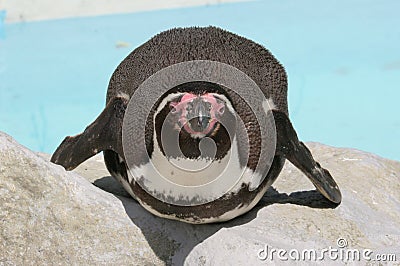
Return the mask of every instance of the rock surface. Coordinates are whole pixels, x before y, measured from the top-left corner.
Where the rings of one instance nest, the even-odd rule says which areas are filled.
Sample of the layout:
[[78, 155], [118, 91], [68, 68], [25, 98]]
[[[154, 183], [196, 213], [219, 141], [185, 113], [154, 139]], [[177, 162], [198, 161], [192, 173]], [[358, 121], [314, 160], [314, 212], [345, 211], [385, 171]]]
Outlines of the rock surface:
[[[289, 163], [285, 165], [284, 170], [259, 204], [250, 212], [229, 222], [205, 225], [192, 225], [156, 217], [146, 211], [128, 195], [106, 170], [101, 155], [95, 156], [72, 172], [67, 172], [61, 167], [48, 162], [49, 156], [29, 151], [4, 133], [0, 133], [0, 265], [92, 265], [96, 264], [129, 265], [263, 265], [270, 264], [281, 265], [285, 259], [292, 263], [299, 253], [297, 263], [308, 265], [310, 261], [301, 259], [305, 249], [311, 250], [311, 261], [320, 258], [324, 249], [338, 249], [333, 255], [325, 252], [324, 265], [335, 265], [346, 262], [364, 265], [376, 263], [363, 258], [363, 251], [367, 250], [364, 255], [373, 259], [379, 254], [396, 256], [397, 261], [388, 264], [400, 263], [400, 162], [392, 161], [367, 153], [351, 149], [335, 148], [315, 143], [307, 143], [315, 158], [330, 171], [340, 186], [344, 199], [338, 207], [332, 206], [319, 195], [305, 176]], [[361, 252], [360, 260], [353, 261], [351, 253], [348, 261], [343, 254], [356, 249]], [[336, 241], [340, 238], [348, 243], [346, 247], [340, 249]], [[277, 252], [271, 253], [272, 249], [281, 250], [281, 260]]]

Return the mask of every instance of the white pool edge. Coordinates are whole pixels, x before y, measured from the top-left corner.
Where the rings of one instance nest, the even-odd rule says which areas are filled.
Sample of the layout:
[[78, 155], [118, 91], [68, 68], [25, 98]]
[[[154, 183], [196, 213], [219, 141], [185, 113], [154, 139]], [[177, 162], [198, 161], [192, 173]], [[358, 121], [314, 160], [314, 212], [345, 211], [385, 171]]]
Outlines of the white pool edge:
[[76, 17], [82, 17], [115, 14], [131, 13], [135, 12], [175, 8], [210, 5], [213, 5], [230, 2], [243, 2], [246, 0], [157, 0], [108, 0], [62, 0], [58, 1], [50, 0], [0, 0], [0, 10], [6, 10], [5, 23], [25, 22], [46, 20]]

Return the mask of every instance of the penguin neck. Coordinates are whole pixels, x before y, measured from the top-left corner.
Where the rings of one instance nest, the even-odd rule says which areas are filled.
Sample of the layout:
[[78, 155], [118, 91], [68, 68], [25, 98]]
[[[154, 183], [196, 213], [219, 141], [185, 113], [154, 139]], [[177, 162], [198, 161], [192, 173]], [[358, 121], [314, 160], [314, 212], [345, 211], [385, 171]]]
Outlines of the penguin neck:
[[[235, 138], [229, 144], [230, 148], [225, 151], [225, 156], [219, 158], [201, 157], [192, 158], [183, 156], [175, 157], [166, 157], [164, 152], [161, 149], [156, 136], [154, 136], [153, 140], [155, 144], [153, 152], [151, 155], [151, 159], [155, 169], [163, 176], [171, 181], [181, 185], [192, 186], [197, 186], [206, 184], [213, 181], [217, 176], [226, 174], [228, 164], [235, 164], [235, 159], [232, 162], [232, 158], [236, 158], [238, 153], [237, 142]], [[194, 144], [191, 148], [199, 150], [198, 144]], [[195, 139], [194, 143], [199, 140]]]
[[[178, 159], [179, 157], [183, 157], [195, 160], [213, 158], [216, 160], [220, 160], [226, 156], [231, 147], [231, 139], [226, 129], [218, 124], [216, 125], [216, 129], [213, 133], [203, 138], [198, 138], [194, 137], [189, 133], [184, 130], [179, 131], [172, 125], [164, 124], [164, 128], [156, 126], [156, 122], [154, 126], [153, 142], [165, 157], [173, 159]], [[201, 143], [206, 140], [206, 139], [215, 143], [215, 153], [203, 152], [202, 154]]]

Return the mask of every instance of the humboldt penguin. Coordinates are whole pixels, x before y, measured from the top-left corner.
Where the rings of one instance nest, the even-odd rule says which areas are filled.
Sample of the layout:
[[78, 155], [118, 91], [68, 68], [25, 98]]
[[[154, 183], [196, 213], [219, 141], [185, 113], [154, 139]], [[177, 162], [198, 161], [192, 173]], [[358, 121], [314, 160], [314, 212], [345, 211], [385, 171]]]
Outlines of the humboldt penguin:
[[[226, 221], [245, 213], [255, 206], [278, 176], [286, 159], [302, 171], [325, 198], [335, 204], [341, 203], [341, 193], [330, 173], [315, 161], [309, 149], [300, 141], [289, 119], [287, 100], [287, 76], [284, 68], [266, 48], [250, 40], [216, 27], [191, 27], [171, 29], [158, 34], [129, 54], [116, 69], [109, 82], [105, 108], [95, 121], [80, 134], [73, 137], [66, 137], [53, 154], [51, 161], [70, 170], [97, 153], [103, 152], [107, 169], [144, 208], [158, 216], [190, 223], [206, 223]], [[242, 88], [234, 89], [241, 81], [235, 78], [243, 74], [261, 91], [260, 103], [249, 101], [254, 93]], [[153, 77], [170, 67], [189, 64], [197, 66], [184, 73], [178, 68], [164, 77], [165, 81]], [[193, 80], [182, 78], [181, 82], [168, 83], [171, 75], [189, 76], [204, 73], [213, 78]], [[213, 82], [233, 69], [226, 82]], [[157, 98], [153, 92], [157, 86], [167, 86]], [[213, 72], [203, 68], [207, 63], [215, 66]], [[139, 112], [147, 108], [145, 116], [140, 118]], [[139, 124], [143, 124], [143, 132], [138, 131]], [[261, 110], [262, 120], [258, 119], [257, 114]], [[133, 128], [131, 133], [125, 133], [129, 128]], [[221, 179], [213, 180], [217, 174]]]

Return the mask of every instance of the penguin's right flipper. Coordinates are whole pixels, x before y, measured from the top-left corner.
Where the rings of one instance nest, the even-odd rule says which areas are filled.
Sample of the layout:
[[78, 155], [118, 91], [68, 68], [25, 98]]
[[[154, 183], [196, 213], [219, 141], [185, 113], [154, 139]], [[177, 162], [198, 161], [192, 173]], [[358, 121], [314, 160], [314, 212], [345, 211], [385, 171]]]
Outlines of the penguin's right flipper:
[[51, 162], [61, 165], [67, 170], [71, 170], [75, 168], [84, 161], [102, 151], [109, 150], [115, 151], [117, 153], [121, 156], [123, 156], [122, 143], [122, 129], [123, 119], [128, 102], [128, 99], [121, 97], [115, 97], [109, 101], [105, 108], [95, 121], [86, 128], [84, 132], [73, 137], [66, 137], [64, 140], [52, 155]]
[[333, 203], [340, 204], [342, 196], [338, 186], [327, 169], [321, 167], [319, 163], [314, 160], [310, 151], [303, 143], [299, 141], [296, 133], [287, 115], [279, 111], [273, 110], [273, 113], [277, 131], [277, 154], [284, 156], [286, 158], [298, 168], [306, 175], [321, 194]]

